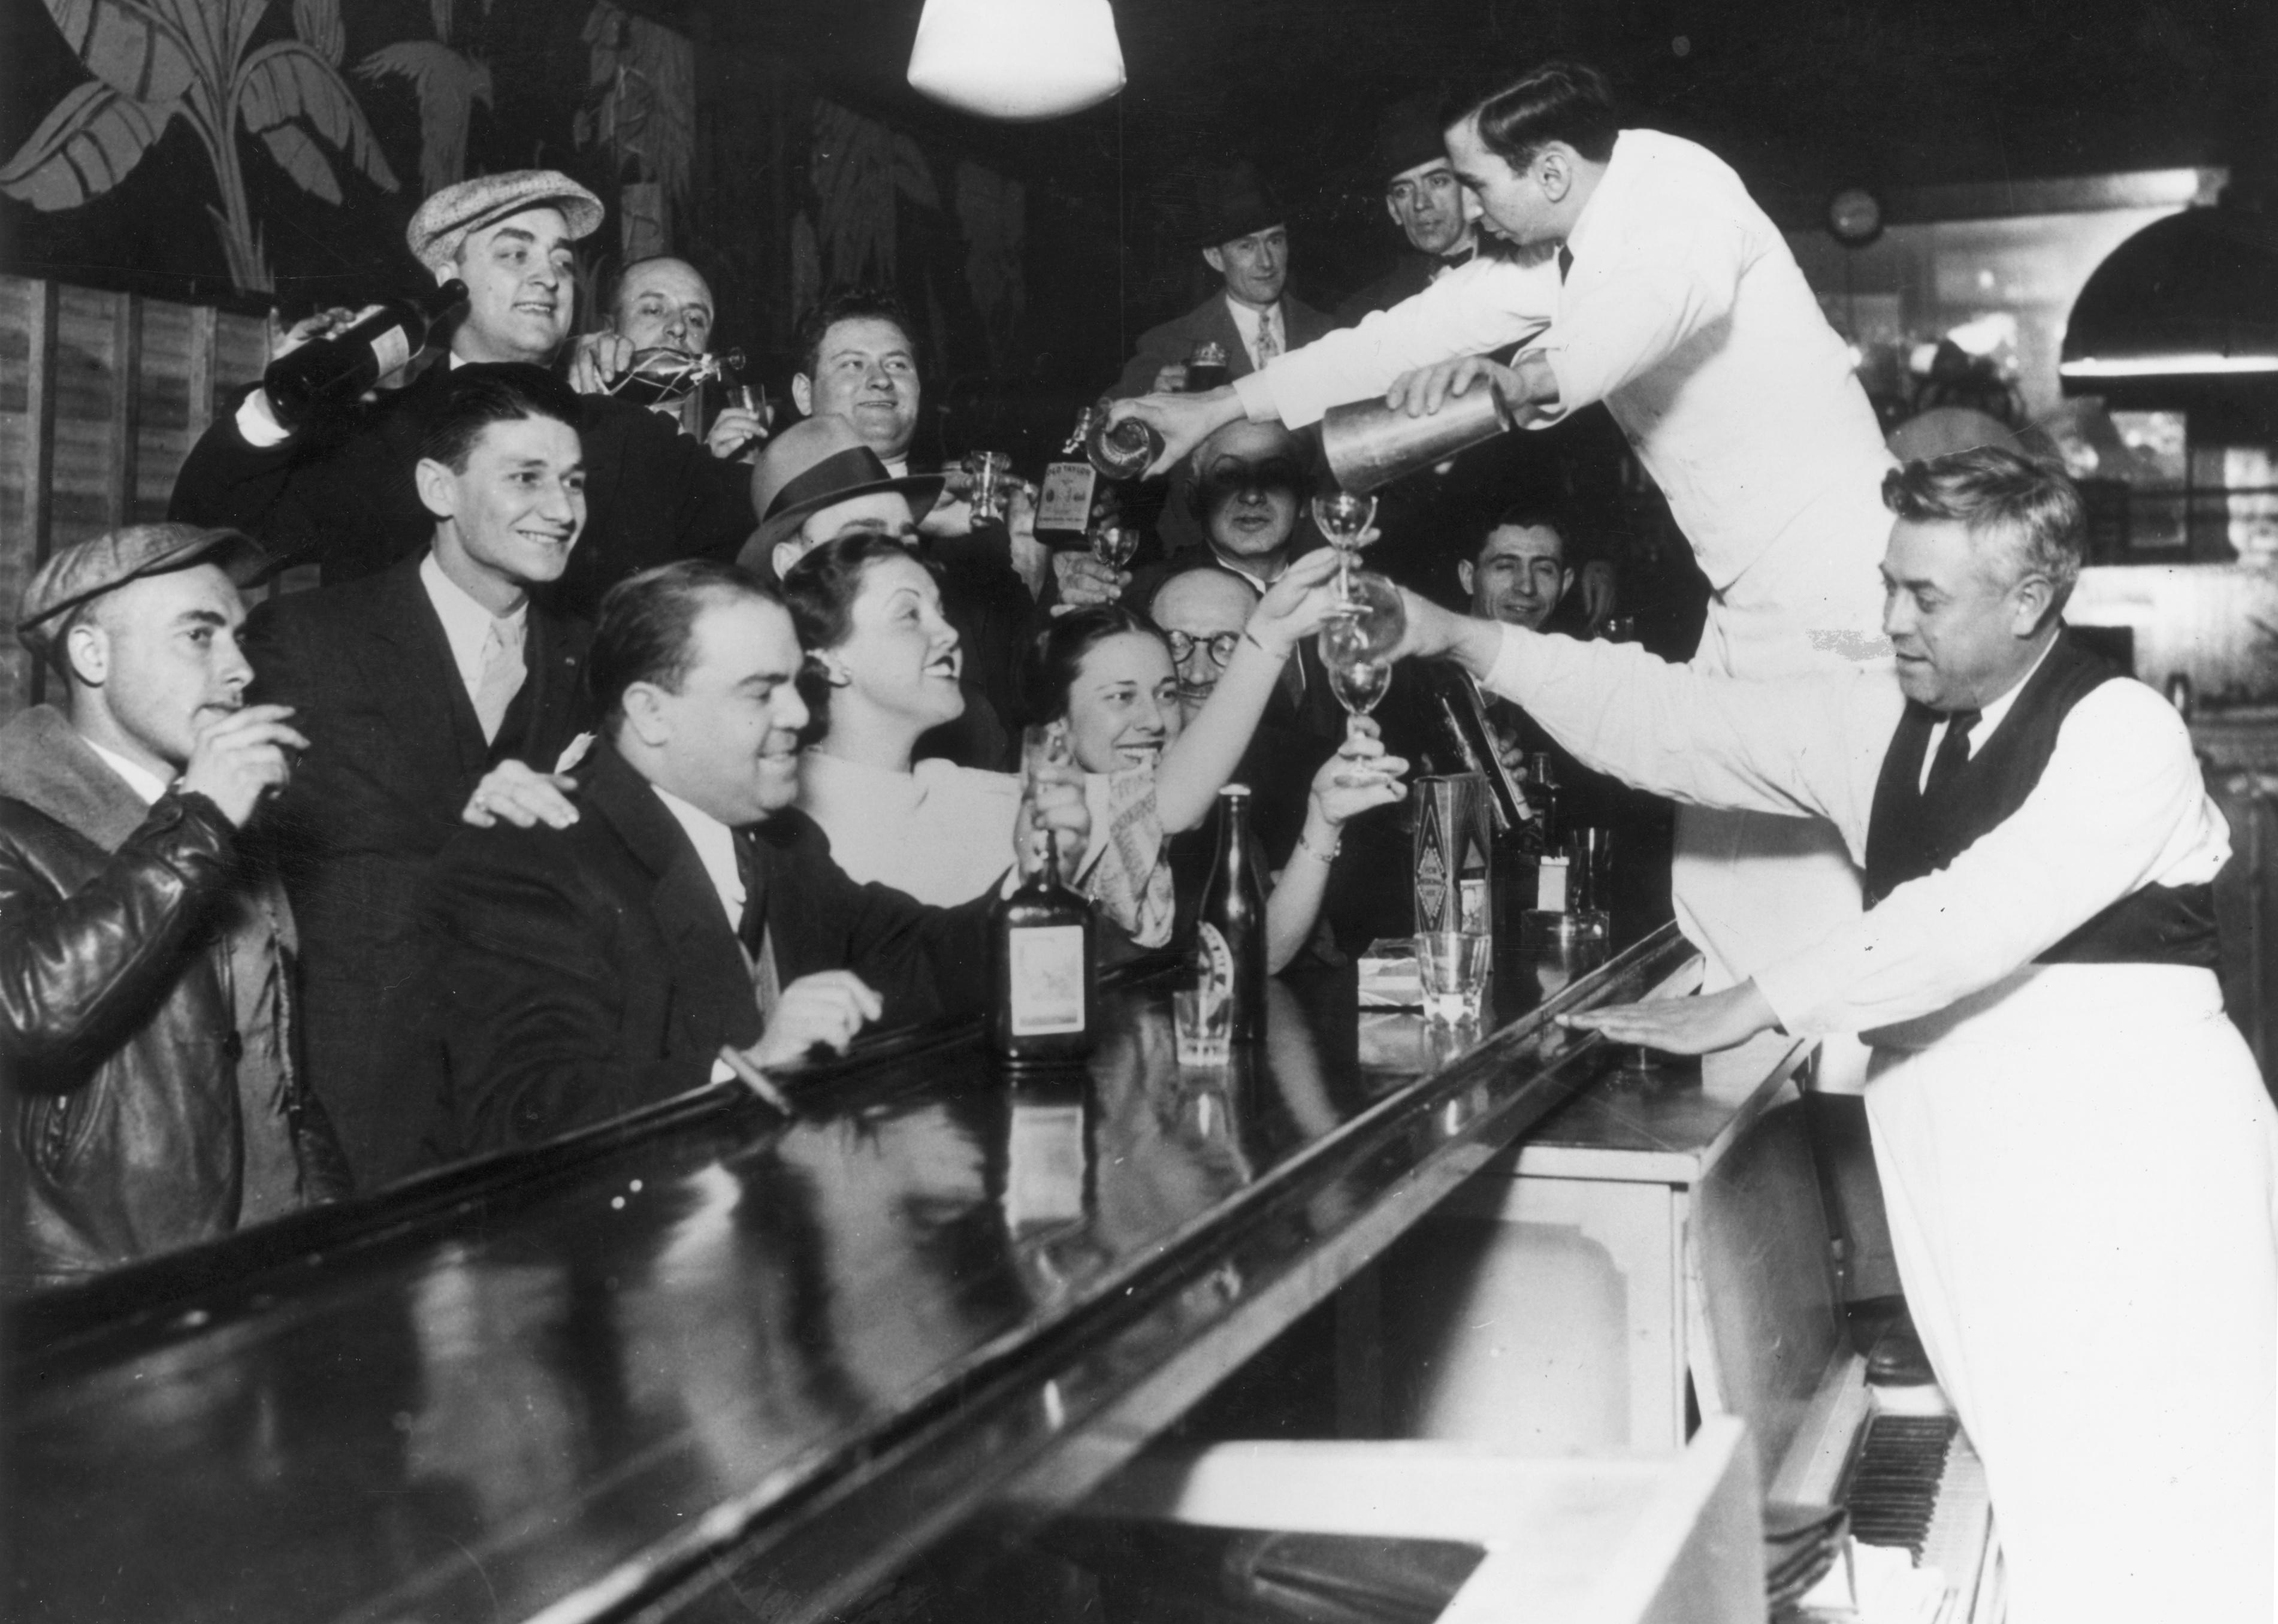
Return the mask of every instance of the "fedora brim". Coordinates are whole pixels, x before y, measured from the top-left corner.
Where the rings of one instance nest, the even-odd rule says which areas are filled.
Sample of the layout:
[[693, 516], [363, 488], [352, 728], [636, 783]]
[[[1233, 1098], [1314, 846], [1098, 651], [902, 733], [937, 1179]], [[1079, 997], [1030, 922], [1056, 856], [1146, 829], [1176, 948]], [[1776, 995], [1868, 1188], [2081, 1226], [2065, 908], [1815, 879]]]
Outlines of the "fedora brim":
[[910, 500], [913, 520], [921, 521], [931, 510], [947, 482], [944, 474], [910, 475], [819, 492], [789, 506], [763, 520], [739, 552], [738, 563], [772, 579], [772, 554], [776, 545], [796, 536], [806, 518], [817, 512], [867, 495], [889, 492], [903, 494]]

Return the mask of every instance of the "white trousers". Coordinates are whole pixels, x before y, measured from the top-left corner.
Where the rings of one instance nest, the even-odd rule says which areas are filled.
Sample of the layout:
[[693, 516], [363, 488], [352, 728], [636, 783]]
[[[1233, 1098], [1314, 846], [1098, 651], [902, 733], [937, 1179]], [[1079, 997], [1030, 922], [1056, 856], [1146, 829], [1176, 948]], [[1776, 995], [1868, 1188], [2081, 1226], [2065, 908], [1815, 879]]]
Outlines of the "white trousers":
[[[1875, 484], [1852, 481], [1829, 490], [1710, 602], [1693, 670], [1753, 680], [1810, 675], [1847, 661], [1884, 658], [1878, 568], [1892, 521]], [[1678, 927], [1708, 959], [1707, 991], [1733, 985], [1856, 917], [1861, 907], [1861, 878], [1833, 825], [1814, 820], [1681, 806], [1677, 811], [1671, 895]], [[1823, 1046], [1819, 1086], [1855, 1093], [1864, 1071], [1864, 1048], [1846, 1038]]]
[[2061, 967], [2060, 1001], [2037, 986], [2032, 1020], [1958, 1031], [1919, 1049], [1877, 1048], [1865, 1100], [1907, 1305], [1938, 1378], [1983, 1459], [2009, 1574], [2012, 1624], [2268, 1623], [2273, 1616], [2274, 1484], [2278, 1470], [2278, 1118], [2210, 972], [2165, 967]]

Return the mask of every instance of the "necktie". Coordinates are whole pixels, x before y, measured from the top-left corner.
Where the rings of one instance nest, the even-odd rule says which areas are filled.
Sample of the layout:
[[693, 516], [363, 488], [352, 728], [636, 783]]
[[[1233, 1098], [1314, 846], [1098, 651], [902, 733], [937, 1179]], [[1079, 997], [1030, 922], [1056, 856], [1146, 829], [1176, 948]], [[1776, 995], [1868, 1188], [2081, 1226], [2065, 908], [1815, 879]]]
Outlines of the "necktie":
[[763, 1023], [770, 1018], [780, 995], [779, 980], [766, 928], [763, 879], [749, 833], [739, 829], [734, 833], [733, 843], [745, 896], [737, 933], [751, 964], [756, 1000]]
[[484, 645], [483, 662], [473, 698], [474, 707], [486, 743], [494, 741], [508, 708], [524, 683], [526, 675], [518, 640], [510, 642], [501, 624], [494, 619], [490, 623]]
[[1560, 278], [1562, 284], [1566, 280], [1573, 262], [1573, 257], [1570, 249], [1562, 244], [1557, 251], [1556, 261]]
[[1956, 778], [1969, 759], [1968, 740], [1970, 732], [1980, 719], [1980, 713], [1975, 710], [1955, 712], [1949, 716], [1947, 728], [1932, 762], [1924, 792], [1926, 797], [1937, 796]]
[[1279, 331], [1280, 325], [1279, 309], [1277, 305], [1259, 312], [1256, 360], [1260, 368], [1283, 352]]

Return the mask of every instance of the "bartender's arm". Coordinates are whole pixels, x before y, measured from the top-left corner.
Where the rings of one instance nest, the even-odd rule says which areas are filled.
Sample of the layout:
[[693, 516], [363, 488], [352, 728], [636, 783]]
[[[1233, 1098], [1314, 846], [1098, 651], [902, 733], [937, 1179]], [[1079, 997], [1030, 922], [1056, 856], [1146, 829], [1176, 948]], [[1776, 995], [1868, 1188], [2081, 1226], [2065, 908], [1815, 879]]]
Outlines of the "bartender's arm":
[[1155, 394], [1116, 404], [1113, 416], [1143, 416], [1165, 437], [1166, 452], [1149, 472], [1164, 474], [1217, 428], [1243, 418], [1301, 429], [1319, 421], [1330, 406], [1375, 397], [1415, 369], [1522, 342], [1543, 332], [1557, 300], [1556, 265], [1548, 259], [1532, 265], [1479, 258], [1387, 310], [1373, 313], [1355, 327], [1333, 331], [1223, 388], [1200, 394]]
[[1858, 919], [1762, 972], [1747, 985], [1715, 996], [1600, 1010], [1574, 1020], [1617, 1039], [1692, 1053], [1728, 1046], [1775, 1025], [1802, 1036], [1875, 1030], [1940, 1010], [2015, 972], [2105, 908], [2148, 884], [2191, 885], [2212, 880], [2229, 854], [2228, 833], [2207, 796], [2184, 724], [2156, 694], [2135, 682], [2111, 682], [2090, 694], [2067, 717], [2042, 779], [2013, 816], [1974, 842], [1945, 869], [1900, 886]]
[[1494, 381], [1512, 406], [1530, 408], [1529, 422], [1546, 423], [1605, 397], [1660, 365], [1684, 343], [1732, 311], [1749, 246], [1739, 232], [1701, 224], [1691, 229], [1645, 234], [1612, 248], [1613, 263], [1574, 277], [1540, 348], [1527, 350], [1506, 368], [1480, 355], [1454, 355], [1413, 370], [1390, 385], [1385, 399], [1413, 416], [1435, 413], [1449, 394], [1462, 395], [1483, 378]]

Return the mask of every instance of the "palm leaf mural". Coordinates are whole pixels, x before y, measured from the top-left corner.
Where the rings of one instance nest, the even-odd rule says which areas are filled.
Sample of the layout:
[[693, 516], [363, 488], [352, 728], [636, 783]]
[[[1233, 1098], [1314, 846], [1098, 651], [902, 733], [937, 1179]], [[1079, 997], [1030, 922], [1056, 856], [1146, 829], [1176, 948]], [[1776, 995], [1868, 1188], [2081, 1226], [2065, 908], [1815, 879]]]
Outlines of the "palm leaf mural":
[[485, 61], [462, 55], [440, 42], [407, 41], [386, 46], [366, 57], [355, 70], [358, 76], [374, 83], [394, 77], [409, 81], [419, 103], [421, 135], [421, 186], [429, 194], [462, 179], [473, 105], [493, 106], [493, 72]]
[[162, 133], [164, 117], [155, 117], [148, 105], [98, 80], [76, 88], [61, 101], [0, 172], [0, 192], [48, 212], [78, 207], [109, 189], [134, 168]]
[[818, 244], [824, 275], [832, 283], [893, 283], [897, 263], [895, 137], [885, 126], [824, 99], [816, 100], [810, 173], [819, 206]]
[[210, 208], [234, 281], [241, 289], [266, 289], [273, 283], [248, 205], [238, 138], [241, 122], [303, 190], [332, 204], [343, 201], [337, 176], [315, 136], [340, 151], [377, 187], [390, 192], [400, 187], [337, 65], [346, 42], [338, 0], [294, 0], [294, 38], [249, 50], [271, 0], [44, 0], [51, 20], [95, 79], [67, 94], [0, 170], [0, 192], [47, 211], [82, 207], [118, 185], [177, 118], [187, 123], [206, 152], [220, 193], [221, 207]]

